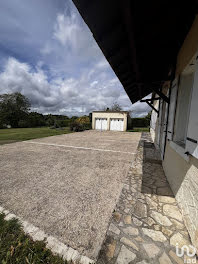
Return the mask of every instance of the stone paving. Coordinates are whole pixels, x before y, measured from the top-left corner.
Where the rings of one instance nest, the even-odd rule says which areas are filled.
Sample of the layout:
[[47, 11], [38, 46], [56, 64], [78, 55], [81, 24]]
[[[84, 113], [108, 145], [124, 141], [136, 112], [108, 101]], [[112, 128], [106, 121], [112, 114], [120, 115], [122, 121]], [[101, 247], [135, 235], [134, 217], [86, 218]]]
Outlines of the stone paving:
[[188, 233], [185, 227], [179, 208], [164, 174], [160, 160], [156, 150], [153, 148], [149, 133], [143, 133], [137, 152], [136, 158], [130, 169], [117, 205], [111, 219], [105, 240], [99, 255], [97, 264], [125, 264], [134, 263], [143, 264], [150, 263], [167, 264], [198, 263], [195, 259], [191, 259], [184, 254], [183, 258], [176, 255], [176, 243], [180, 249], [184, 245], [191, 245]]

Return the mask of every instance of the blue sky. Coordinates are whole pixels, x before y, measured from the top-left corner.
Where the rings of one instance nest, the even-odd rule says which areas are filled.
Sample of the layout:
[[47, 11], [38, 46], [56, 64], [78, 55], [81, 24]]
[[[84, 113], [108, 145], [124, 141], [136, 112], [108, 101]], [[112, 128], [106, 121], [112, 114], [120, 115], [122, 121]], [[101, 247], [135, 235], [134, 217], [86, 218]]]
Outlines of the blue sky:
[[150, 109], [146, 104], [137, 102], [136, 104], [132, 105], [122, 86], [97, 45], [91, 33], [79, 14], [76, 8], [70, 0], [36, 0], [32, 1], [28, 0], [1, 0], [0, 6], [0, 93], [8, 93], [18, 91], [22, 93], [28, 97], [32, 106], [32, 111], [37, 111], [43, 113], [65, 114], [70, 116], [87, 114], [94, 110], [101, 110], [112, 105], [114, 102], [118, 102], [124, 110], [133, 110], [133, 116], [145, 116]]

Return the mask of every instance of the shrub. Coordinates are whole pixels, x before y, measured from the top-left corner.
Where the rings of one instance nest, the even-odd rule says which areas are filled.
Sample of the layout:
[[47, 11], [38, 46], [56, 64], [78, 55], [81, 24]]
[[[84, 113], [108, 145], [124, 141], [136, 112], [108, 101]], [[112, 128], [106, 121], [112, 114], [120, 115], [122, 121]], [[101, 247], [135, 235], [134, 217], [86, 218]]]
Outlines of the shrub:
[[82, 116], [84, 117], [80, 117], [70, 123], [70, 130], [73, 131], [77, 131], [75, 132], [82, 131], [92, 128], [91, 127], [91, 125], [90, 120], [88, 116]]
[[128, 130], [133, 129], [132, 118], [129, 116], [128, 115], [127, 122], [127, 128]]
[[77, 132], [85, 130], [83, 129], [83, 125], [76, 121], [74, 121], [70, 123], [70, 130], [73, 131]]
[[25, 128], [29, 127], [29, 123], [28, 120], [20, 120], [18, 123], [18, 127], [21, 128]]
[[77, 118], [76, 121], [82, 124], [85, 124], [90, 123], [89, 117], [87, 116], [84, 116]]
[[6, 128], [5, 127], [5, 126], [0, 120], [0, 129]]
[[77, 118], [76, 121], [77, 122], [82, 125], [84, 131], [85, 130], [90, 129], [91, 128], [91, 124], [90, 119], [88, 116], [84, 116]]
[[56, 120], [57, 125], [60, 127], [68, 127], [70, 124], [70, 120], [69, 119], [67, 120]]
[[30, 114], [29, 112], [27, 119], [28, 119], [29, 127], [38, 127], [45, 126], [46, 124], [45, 120], [43, 115], [36, 112], [31, 112]]
[[150, 124], [150, 120], [145, 118], [132, 118], [132, 127], [148, 127]]

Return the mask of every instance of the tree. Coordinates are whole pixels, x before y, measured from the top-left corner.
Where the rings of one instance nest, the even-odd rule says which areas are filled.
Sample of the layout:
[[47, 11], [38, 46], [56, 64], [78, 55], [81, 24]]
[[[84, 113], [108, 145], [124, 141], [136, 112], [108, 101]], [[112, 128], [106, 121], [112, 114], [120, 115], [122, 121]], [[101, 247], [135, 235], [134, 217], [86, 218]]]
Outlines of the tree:
[[20, 93], [16, 92], [17, 93], [8, 94], [4, 94], [0, 95], [0, 123], [3, 127], [4, 124], [9, 125], [11, 125], [13, 127], [18, 127], [19, 122], [20, 120], [24, 120], [27, 118], [29, 109], [30, 108], [30, 104], [29, 100], [25, 96]]
[[35, 112], [31, 112], [30, 114], [29, 112], [28, 119], [28, 126], [30, 127], [34, 127], [45, 126], [46, 123], [45, 122], [44, 116], [42, 114]]
[[49, 114], [44, 116], [46, 125], [49, 126], [53, 126], [55, 123], [55, 117], [53, 115]]
[[92, 113], [93, 112], [89, 113], [89, 120], [91, 124], [92, 122]]
[[109, 108], [110, 107], [104, 108], [104, 111], [122, 111], [122, 107], [116, 102], [114, 102], [112, 106]]
[[114, 102], [110, 110], [113, 111], [122, 111], [122, 107], [116, 102]]
[[80, 117], [79, 117], [75, 120], [78, 122], [83, 125], [89, 125], [90, 124], [90, 120], [88, 116], [82, 116]]
[[73, 116], [69, 119], [72, 121], [75, 121], [78, 117], [77, 116]]

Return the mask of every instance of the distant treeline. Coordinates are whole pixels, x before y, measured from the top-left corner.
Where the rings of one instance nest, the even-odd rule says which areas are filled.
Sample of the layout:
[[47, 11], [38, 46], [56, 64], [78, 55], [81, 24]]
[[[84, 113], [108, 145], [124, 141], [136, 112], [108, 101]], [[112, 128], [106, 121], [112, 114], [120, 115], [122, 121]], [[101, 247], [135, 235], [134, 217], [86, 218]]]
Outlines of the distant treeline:
[[72, 122], [78, 118], [77, 116], [74, 116], [70, 118], [68, 116], [60, 115], [53, 115], [51, 114], [45, 115], [35, 112], [31, 112], [27, 114], [26, 117], [18, 122], [18, 127], [24, 128], [27, 127], [37, 127], [46, 126], [51, 127], [53, 126], [57, 128], [60, 127], [69, 127], [71, 123]]
[[24, 114], [22, 117], [17, 120], [12, 120], [10, 123], [10, 120], [5, 121], [0, 123], [0, 128], [5, 128], [9, 127], [18, 128], [39, 127], [40, 127], [44, 126], [57, 128], [62, 127], [69, 127], [74, 121], [78, 119], [78, 117], [76, 116], [72, 116], [70, 119], [68, 116], [64, 115], [55, 115], [49, 114], [45, 115], [35, 112], [31, 112]]
[[[29, 100], [25, 96], [20, 93], [16, 92], [11, 94], [4, 94], [0, 95], [0, 128], [6, 128], [11, 127], [15, 128], [38, 127], [45, 126], [57, 128], [66, 127], [70, 127], [70, 129], [76, 131], [80, 131], [91, 128], [91, 123], [92, 115], [90, 112], [89, 116], [84, 116], [80, 117], [74, 116], [70, 118], [65, 115], [54, 115], [50, 114], [44, 115], [40, 113], [34, 112], [30, 112], [30, 104]], [[150, 125], [150, 121], [151, 113], [149, 113], [146, 117], [142, 118], [132, 118], [128, 114], [128, 129], [132, 129], [135, 127], [147, 127]], [[105, 110], [107, 111], [122, 111], [121, 107], [115, 102], [112, 107]]]
[[[68, 126], [76, 127], [80, 124], [80, 129], [90, 126], [90, 120], [88, 116], [86, 116], [79, 118], [76, 115], [70, 118], [65, 115], [54, 115], [50, 114], [44, 115], [40, 113], [34, 112], [30, 112], [30, 103], [28, 99], [22, 94], [17, 92], [17, 93], [8, 94], [4, 94], [0, 95], [0, 128], [7, 128], [11, 127], [15, 128], [38, 127], [45, 126], [58, 128], [61, 127], [70, 127]], [[76, 124], [77, 121], [77, 126]]]

